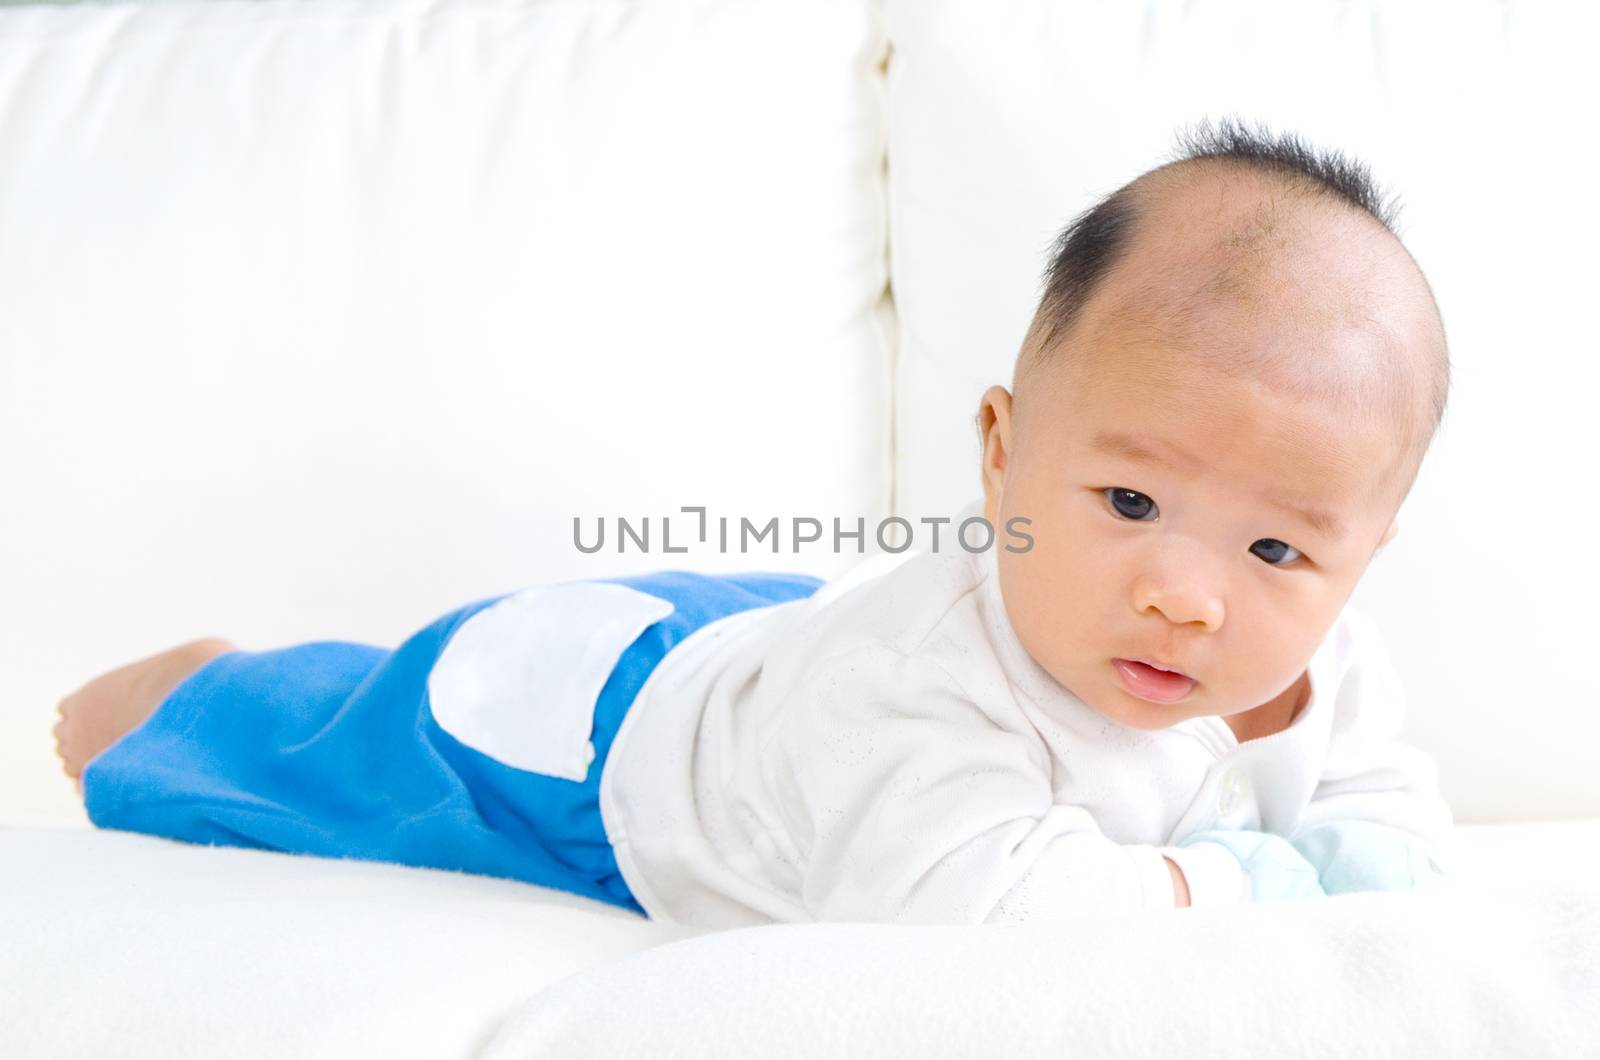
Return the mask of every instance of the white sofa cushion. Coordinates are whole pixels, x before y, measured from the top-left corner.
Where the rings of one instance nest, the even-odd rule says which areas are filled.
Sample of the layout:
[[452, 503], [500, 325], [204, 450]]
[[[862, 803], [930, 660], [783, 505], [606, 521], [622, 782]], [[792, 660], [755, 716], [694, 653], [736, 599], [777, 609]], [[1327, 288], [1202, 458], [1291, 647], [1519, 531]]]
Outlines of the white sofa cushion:
[[697, 933], [580, 896], [510, 880], [391, 864], [189, 844], [139, 834], [72, 827], [24, 827], [0, 814], [0, 1041], [0, 1055], [10, 1058], [407, 1057], [467, 1057], [529, 996], [573, 973]]
[[[54, 700], [97, 672], [180, 641], [217, 633], [253, 649], [322, 638], [390, 643], [464, 602], [543, 581], [675, 566], [838, 573], [855, 557], [821, 550], [721, 554], [712, 543], [664, 555], [659, 520], [691, 504], [734, 519], [887, 515], [889, 472], [880, 26], [863, 0], [655, 0], [529, 3], [524, 0], [177, 0], [0, 9], [0, 496], [5, 605], [0, 630], [0, 808], [65, 811], [73, 790], [54, 770], [49, 731]], [[616, 517], [652, 517], [651, 553], [616, 553]], [[572, 544], [572, 517], [611, 523], [606, 552], [585, 556]]]
[[1600, 819], [1544, 825], [1467, 826], [1456, 837], [1461, 875], [1440, 893], [1354, 893], [1321, 899], [1181, 910], [1081, 913], [1072, 924], [938, 925], [835, 923], [765, 925], [700, 935], [622, 957], [548, 986], [508, 1018], [479, 1054], [486, 1060], [558, 1057], [855, 1058], [1294, 1056], [1331, 1060], [1350, 1058], [1564, 1056], [1588, 1053], [1600, 1035], [1600, 962], [1600, 892], [1593, 883]]
[[1600, 695], [1588, 677], [1600, 577], [1582, 529], [1600, 522], [1600, 495], [1590, 488], [1600, 426], [1590, 407], [1600, 370], [1590, 312], [1600, 209], [1592, 192], [1595, 7], [1542, 1], [1382, 3], [1368, 0], [1063, 4], [1048, 0], [885, 0], [889, 33], [891, 264], [901, 339], [897, 367], [897, 508], [909, 517], [946, 513], [980, 491], [974, 413], [986, 385], [1005, 384], [1040, 290], [1048, 243], [1078, 211], [1168, 156], [1178, 127], [1231, 113], [1356, 153], [1402, 198], [1401, 232], [1437, 291], [1452, 346], [1456, 384], [1444, 428], [1400, 519], [1401, 528], [1354, 597], [1385, 631], [1412, 703], [1406, 737], [1438, 757], [1446, 795], [1461, 820], [1504, 820], [1600, 813], [1593, 747], [1600, 743]]
[[412, 867], [186, 844], [133, 833], [38, 827], [0, 818], [0, 1056], [64, 1058], [486, 1057], [756, 1057], [1189, 1056], [1201, 1034], [1211, 1055], [1396, 1056], [1574, 1056], [1600, 1034], [1600, 965], [1592, 958], [1600, 939], [1600, 820], [1461, 827], [1451, 838], [1452, 888], [1441, 894], [1376, 894], [1149, 914], [1087, 914], [1074, 926], [782, 924], [714, 932], [653, 922], [585, 897], [504, 880]]

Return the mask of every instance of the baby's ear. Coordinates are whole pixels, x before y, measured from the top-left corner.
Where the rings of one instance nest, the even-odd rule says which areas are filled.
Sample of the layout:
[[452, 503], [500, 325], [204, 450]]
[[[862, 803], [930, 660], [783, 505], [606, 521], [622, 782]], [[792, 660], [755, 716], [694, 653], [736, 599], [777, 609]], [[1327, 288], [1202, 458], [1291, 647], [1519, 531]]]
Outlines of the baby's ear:
[[1380, 549], [1396, 536], [1398, 532], [1398, 516], [1390, 524], [1376, 547]]

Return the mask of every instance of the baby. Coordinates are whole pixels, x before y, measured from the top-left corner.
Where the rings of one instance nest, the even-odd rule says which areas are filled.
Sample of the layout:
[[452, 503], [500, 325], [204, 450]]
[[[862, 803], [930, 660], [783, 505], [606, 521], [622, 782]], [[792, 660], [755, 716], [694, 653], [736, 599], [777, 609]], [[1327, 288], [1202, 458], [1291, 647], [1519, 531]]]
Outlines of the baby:
[[979, 404], [982, 496], [956, 518], [993, 529], [932, 550], [871, 558], [835, 582], [784, 574], [708, 575], [677, 571], [539, 586], [461, 607], [391, 649], [331, 640], [253, 653], [220, 639], [199, 640], [101, 676], [61, 702], [57, 746], [95, 824], [195, 841], [384, 860], [514, 878], [582, 894], [655, 918], [712, 928], [780, 921], [1039, 922], [1108, 907], [1172, 908], [1423, 887], [1440, 877], [1437, 845], [1452, 824], [1431, 760], [1397, 741], [1402, 692], [1374, 626], [1346, 603], [1394, 523], [1442, 415], [1450, 376], [1443, 329], [1431, 292], [1360, 166], [1229, 122], [1189, 135], [1177, 159], [1134, 180], [1073, 221], [1061, 235], [1009, 390], [991, 386]]

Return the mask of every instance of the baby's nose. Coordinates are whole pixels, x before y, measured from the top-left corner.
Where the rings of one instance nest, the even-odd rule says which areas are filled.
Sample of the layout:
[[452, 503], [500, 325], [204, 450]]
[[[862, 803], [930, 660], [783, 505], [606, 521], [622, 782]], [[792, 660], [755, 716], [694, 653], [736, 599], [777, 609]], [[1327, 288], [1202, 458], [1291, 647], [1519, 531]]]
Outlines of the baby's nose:
[[1224, 621], [1224, 607], [1220, 595], [1207, 589], [1192, 577], [1163, 580], [1148, 576], [1143, 576], [1136, 580], [1133, 591], [1133, 606], [1137, 614], [1158, 613], [1176, 625], [1197, 625], [1208, 631], [1219, 629]]

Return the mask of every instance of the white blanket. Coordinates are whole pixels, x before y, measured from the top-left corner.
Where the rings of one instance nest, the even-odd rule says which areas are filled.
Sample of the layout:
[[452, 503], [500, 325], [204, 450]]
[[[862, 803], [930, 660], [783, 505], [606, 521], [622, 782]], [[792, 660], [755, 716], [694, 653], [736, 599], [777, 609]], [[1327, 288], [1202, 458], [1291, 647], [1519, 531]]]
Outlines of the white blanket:
[[1521, 895], [1359, 894], [1306, 903], [1086, 917], [1070, 928], [790, 925], [750, 928], [682, 941], [579, 974], [542, 992], [508, 1023], [483, 1055], [490, 1060], [532, 1057], [1041, 1057], [1174, 1057], [1208, 1056], [1556, 1058], [1600, 1055], [1600, 894], [1592, 884]]

